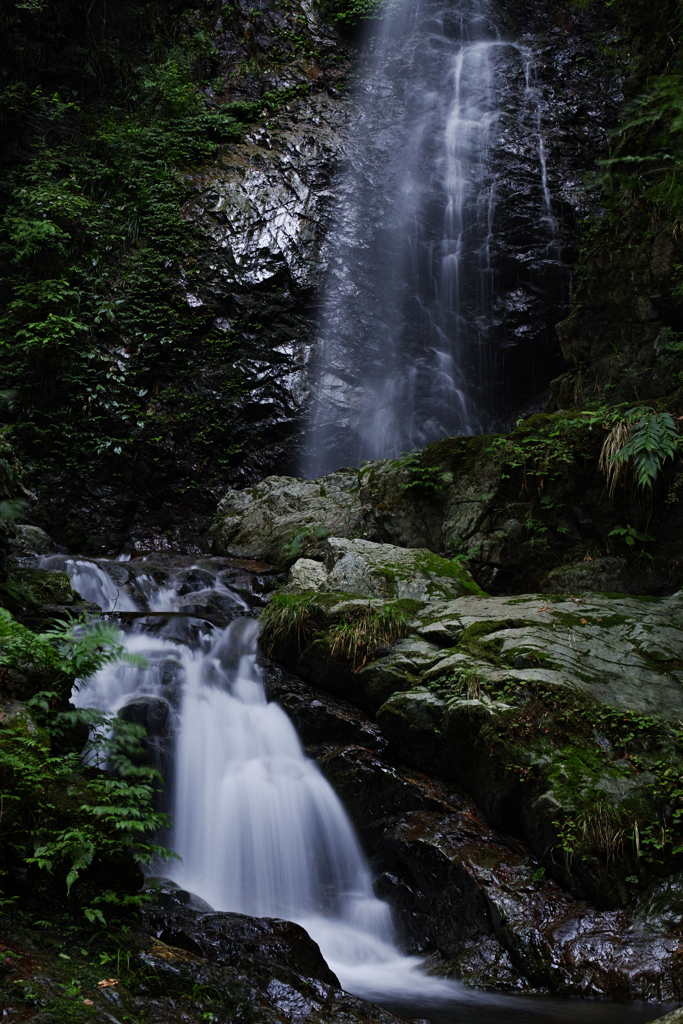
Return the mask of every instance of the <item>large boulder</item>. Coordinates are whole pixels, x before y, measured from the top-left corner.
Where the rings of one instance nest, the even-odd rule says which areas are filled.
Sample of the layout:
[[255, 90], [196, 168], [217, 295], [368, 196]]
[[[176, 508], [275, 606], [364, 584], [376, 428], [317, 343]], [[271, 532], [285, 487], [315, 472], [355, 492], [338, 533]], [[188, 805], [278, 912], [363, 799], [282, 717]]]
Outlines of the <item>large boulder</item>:
[[14, 554], [23, 556], [36, 555], [46, 555], [55, 553], [57, 549], [53, 540], [46, 532], [39, 527], [28, 524], [20, 524], [15, 526], [15, 538], [10, 541], [10, 547]]
[[[169, 890], [169, 880], [163, 879], [163, 886], [147, 883], [144, 890], [151, 901], [145, 904], [142, 914], [145, 930], [167, 944], [181, 948], [219, 964], [244, 970], [250, 963], [255, 965], [264, 960], [333, 986], [339, 987], [339, 981], [326, 964], [318, 946], [301, 926], [290, 921], [266, 918], [256, 918], [236, 913], [214, 912], [199, 898], [176, 887], [174, 902], [160, 889]], [[189, 897], [185, 906], [181, 901], [183, 896]]]
[[438, 556], [426, 549], [404, 548], [361, 539], [330, 537], [320, 543], [319, 550], [324, 560], [323, 564], [307, 558], [297, 560], [290, 570], [287, 592], [294, 593], [310, 590], [347, 593], [363, 597], [374, 597], [423, 600], [434, 598], [452, 598], [470, 594], [483, 594], [466, 569], [458, 563]]
[[[683, 507], [664, 500], [666, 487], [656, 490], [648, 514], [630, 478], [609, 495], [598, 461], [607, 432], [602, 413], [534, 414], [508, 435], [445, 438], [408, 457], [368, 461], [357, 470], [344, 469], [312, 481], [288, 477], [268, 477], [255, 487], [229, 491], [221, 501], [212, 530], [216, 553], [268, 559], [289, 566], [299, 557], [322, 560], [320, 539], [330, 537], [386, 543], [405, 548], [424, 548], [445, 557], [464, 557], [477, 583], [489, 593], [618, 591], [630, 593], [671, 594], [683, 585]], [[667, 462], [663, 472], [675, 493], [677, 467]]]
[[271, 693], [293, 718], [308, 749], [343, 800], [376, 871], [375, 893], [390, 904], [405, 950], [429, 956], [430, 972], [459, 978], [470, 985], [520, 992], [540, 990], [557, 994], [630, 999], [679, 999], [683, 993], [676, 959], [681, 949], [681, 875], [652, 885], [630, 908], [604, 911], [572, 897], [550, 878], [538, 859], [516, 839], [489, 826], [471, 798], [457, 786], [405, 767], [397, 757], [386, 757], [386, 740], [377, 724], [348, 703], [329, 696], [276, 669], [270, 669]]
[[343, 469], [320, 480], [310, 481], [289, 477], [269, 477], [254, 487], [229, 491], [220, 503], [212, 532], [214, 548], [219, 553], [276, 562], [292, 562], [312, 544], [326, 535], [357, 536], [361, 531], [358, 472], [351, 469]]

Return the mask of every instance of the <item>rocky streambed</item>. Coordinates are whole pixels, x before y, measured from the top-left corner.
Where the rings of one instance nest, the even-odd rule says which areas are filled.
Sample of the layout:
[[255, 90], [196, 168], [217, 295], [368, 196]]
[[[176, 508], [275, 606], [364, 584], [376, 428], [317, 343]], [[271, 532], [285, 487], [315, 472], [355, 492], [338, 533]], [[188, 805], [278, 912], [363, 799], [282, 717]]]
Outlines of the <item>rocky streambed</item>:
[[[678, 1000], [683, 910], [679, 830], [683, 693], [683, 603], [673, 578], [658, 596], [636, 593], [651, 567], [606, 553], [567, 564], [567, 550], [590, 552], [605, 519], [619, 511], [585, 490], [575, 506], [566, 499], [572, 476], [559, 484], [566, 502], [551, 515], [574, 524], [574, 539], [557, 530], [566, 562], [553, 570], [549, 554], [524, 568], [525, 530], [506, 505], [506, 475], [484, 445], [455, 438], [461, 459], [443, 460], [384, 460], [308, 482], [280, 476], [225, 496], [213, 529], [218, 551], [265, 556], [289, 567], [287, 584], [270, 597], [262, 618], [262, 646], [283, 668], [271, 686], [294, 719], [309, 749], [345, 800], [377, 871], [377, 890], [391, 903], [409, 949], [429, 953], [432, 970], [504, 990]], [[548, 587], [536, 593], [484, 593], [502, 575], [535, 573]], [[440, 488], [428, 489], [430, 468], [442, 475]], [[344, 742], [328, 739], [331, 717]], [[469, 544], [468, 560], [452, 555]]]
[[[561, 995], [663, 1002], [680, 1000], [683, 886], [670, 840], [676, 831], [678, 681], [681, 650], [679, 598], [619, 598], [602, 595], [486, 597], [463, 566], [429, 552], [359, 539], [317, 537], [317, 558], [298, 558], [288, 570], [229, 556], [205, 559], [160, 555], [127, 562], [91, 562], [53, 554], [36, 576], [45, 586], [59, 583], [59, 569], [72, 560], [85, 580], [88, 564], [114, 582], [119, 608], [113, 616], [155, 634], [160, 624], [200, 634], [261, 610], [267, 692], [290, 716], [307, 751], [344, 801], [372, 867], [375, 893], [391, 906], [402, 949], [424, 957], [428, 973], [462, 982], [456, 1019], [556, 1019], [582, 1019], [582, 1003], [554, 1005], [487, 1002], [474, 989], [525, 996]], [[200, 899], [164, 879], [147, 884], [152, 898], [133, 934], [122, 939], [127, 966], [117, 968], [118, 984], [97, 988], [105, 974], [89, 950], [47, 928], [39, 937], [17, 921], [4, 928], [6, 1005], [13, 1013], [34, 1006], [30, 1019], [52, 1021], [58, 1008], [84, 1010], [84, 1019], [109, 1020], [111, 1013], [145, 1014], [154, 1021], [233, 1019], [336, 1021], [393, 1021], [397, 1018], [341, 991], [314, 943], [298, 925], [214, 912]], [[168, 723], [179, 707], [178, 679], [171, 673], [159, 698], [169, 714], [154, 715], [150, 698], [142, 710], [151, 749], [169, 745]], [[145, 615], [122, 606], [162, 586], [175, 592], [177, 607]], [[663, 843], [654, 857], [647, 828], [656, 822]], [[431, 1007], [430, 1019], [450, 1021], [453, 1009]], [[69, 596], [67, 583], [55, 597], [54, 612]], [[661, 799], [669, 785], [669, 822]], [[394, 1007], [415, 1017], [416, 1007]]]

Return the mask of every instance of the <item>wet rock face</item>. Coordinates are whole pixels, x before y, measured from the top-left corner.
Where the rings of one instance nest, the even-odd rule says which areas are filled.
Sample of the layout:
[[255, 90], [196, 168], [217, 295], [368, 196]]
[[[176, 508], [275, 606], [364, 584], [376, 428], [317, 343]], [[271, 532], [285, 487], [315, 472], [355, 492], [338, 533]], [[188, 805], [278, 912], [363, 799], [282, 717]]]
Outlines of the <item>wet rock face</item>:
[[[525, 840], [542, 860], [544, 868], [572, 892], [609, 908], [629, 902], [634, 885], [677, 868], [677, 791], [671, 786], [683, 764], [676, 728], [683, 711], [683, 634], [680, 627], [681, 597], [644, 599], [590, 595], [579, 597], [463, 597], [453, 601], [426, 600], [403, 629], [377, 644], [358, 627], [355, 649], [346, 652], [337, 637], [369, 611], [376, 617], [389, 602], [313, 592], [299, 596], [295, 617], [274, 619], [291, 596], [276, 596], [265, 614], [263, 637], [273, 655], [313, 684], [372, 713], [390, 744], [389, 753], [468, 788], [492, 824]], [[662, 834], [666, 853], [641, 858], [640, 843]]]
[[[182, 906], [179, 899], [176, 906], [168, 906], [169, 900], [158, 900], [153, 883], [145, 888], [154, 901], [143, 911], [143, 923], [146, 931], [167, 944], [183, 949], [214, 962], [244, 970], [248, 964], [259, 958], [338, 988], [340, 983], [327, 965], [318, 947], [301, 926], [289, 921], [254, 918], [238, 914], [210, 912], [211, 908], [205, 907]], [[182, 894], [190, 897], [190, 902], [198, 900], [191, 894]]]
[[[313, 391], [314, 424], [304, 469], [309, 476], [368, 457], [409, 450], [442, 435], [502, 428], [513, 412], [536, 401], [563, 364], [553, 326], [569, 312], [571, 267], [575, 255], [579, 182], [607, 143], [606, 129], [614, 124], [622, 96], [613, 61], [603, 55], [616, 36], [600, 14], [558, 9], [558, 4], [442, 4], [437, 1], [424, 5], [417, 21], [404, 20], [394, 39], [387, 28], [361, 73], [354, 120], [346, 146], [348, 164], [339, 175], [337, 224], [331, 233], [321, 332], [321, 367]], [[474, 43], [479, 74], [468, 78], [468, 63], [458, 64], [461, 41]], [[468, 122], [456, 124], [453, 79], [457, 65]], [[451, 167], [447, 127], [468, 143], [457, 153], [462, 165]], [[457, 304], [444, 283], [450, 273], [445, 251], [453, 261], [458, 252]], [[454, 208], [463, 205], [462, 231], [453, 230]], [[450, 192], [449, 176], [463, 174], [459, 192]], [[491, 79], [487, 96], [479, 93], [480, 81]], [[439, 391], [447, 374], [453, 382], [449, 390]], [[481, 56], [484, 45], [491, 44], [488, 58]], [[401, 393], [401, 403], [386, 396]]]
[[[270, 112], [238, 145], [224, 145], [211, 166], [194, 168], [185, 178], [191, 193], [183, 212], [203, 238], [203, 260], [181, 282], [186, 309], [197, 315], [197, 337], [210, 334], [227, 358], [211, 360], [202, 342], [188, 343], [188, 361], [194, 368], [183, 385], [192, 398], [192, 421], [214, 434], [214, 447], [200, 456], [195, 441], [199, 434], [173, 419], [174, 380], [154, 380], [162, 395], [152, 411], [166, 434], [153, 459], [142, 456], [113, 479], [110, 470], [88, 479], [76, 498], [66, 477], [41, 484], [40, 524], [60, 543], [95, 554], [157, 550], [202, 551], [215, 498], [226, 487], [247, 484], [300, 462], [323, 292], [343, 288], [343, 266], [330, 253], [331, 227], [337, 216], [344, 234], [356, 185], [343, 175], [351, 162], [360, 177], [373, 178], [376, 196], [367, 231], [381, 230], [387, 208], [386, 181], [377, 171], [383, 146], [401, 155], [394, 124], [380, 134], [370, 125], [372, 152], [350, 149], [349, 128], [358, 111], [350, 92], [374, 87], [355, 80], [350, 51], [315, 7], [293, 1], [284, 6], [266, 0], [254, 9], [243, 0], [229, 13], [216, 10], [210, 33], [225, 84], [222, 92], [216, 76], [207, 90], [211, 102], [250, 101], [284, 88], [300, 93]], [[612, 58], [597, 51], [608, 36], [597, 13], [539, 3], [503, 5], [491, 14], [503, 37], [516, 39], [533, 53], [536, 92], [542, 100], [541, 127], [521, 101], [527, 87], [521, 51], [509, 47], [510, 72], [501, 93], [501, 116], [493, 169], [497, 184], [495, 212], [501, 228], [492, 266], [497, 283], [482, 339], [501, 359], [468, 368], [477, 400], [503, 418], [547, 384], [558, 363], [552, 327], [567, 305], [566, 277], [572, 254], [576, 183], [600, 150], [620, 97]], [[547, 146], [547, 182], [558, 236], [553, 242], [539, 213], [543, 190], [539, 150], [540, 131]], [[386, 120], [400, 91], [403, 67], [400, 61], [386, 71]], [[220, 409], [220, 424], [204, 416], [207, 404]], [[405, 318], [412, 331], [420, 317], [413, 306]], [[337, 326], [344, 325], [342, 294]]]
[[489, 827], [471, 799], [461, 789], [404, 767], [401, 749], [388, 747], [380, 729], [354, 707], [325, 695], [276, 669], [270, 675], [270, 694], [292, 715], [310, 752], [344, 801], [376, 872], [375, 893], [391, 904], [406, 950], [430, 955], [431, 971], [463, 979], [471, 984], [511, 991], [546, 991], [560, 994], [638, 999], [679, 999], [682, 991], [675, 961], [682, 948], [680, 878], [656, 884], [630, 911], [599, 911], [573, 898], [547, 877], [538, 860], [518, 841]]
[[481, 592], [472, 578], [465, 569], [424, 549], [403, 549], [362, 539], [350, 540], [331, 536], [320, 542], [318, 549], [325, 559], [322, 565], [310, 559], [298, 559], [290, 569], [288, 586], [280, 593], [299, 593], [307, 591], [321, 591], [345, 593], [368, 598], [394, 598], [400, 600], [425, 600], [436, 597], [446, 598]]
[[576, 293], [576, 309], [572, 317], [558, 324], [557, 330], [564, 359], [583, 367], [582, 380], [577, 382], [576, 371], [568, 371], [553, 381], [550, 408], [565, 409], [580, 401], [602, 401], [607, 386], [611, 403], [661, 399], [675, 389], [679, 358], [675, 345], [683, 311], [677, 290], [675, 265], [680, 262], [680, 243], [664, 228], [652, 237], [648, 224], [636, 224], [619, 235], [616, 250], [603, 240], [593, 247], [585, 261], [582, 283]]
[[[240, 1019], [275, 1024], [293, 1020], [308, 1024], [335, 1024], [342, 1020], [354, 1024], [402, 1024], [403, 1019], [342, 991], [320, 954], [319, 949], [302, 928], [290, 922], [245, 917], [241, 915], [199, 913], [186, 908], [175, 912], [150, 911], [149, 930], [173, 930], [182, 945], [173, 946], [143, 932], [130, 932], [125, 940], [126, 965], [119, 965], [116, 978], [101, 986], [103, 968], [84, 955], [80, 938], [74, 946], [63, 944], [64, 935], [52, 929], [40, 936], [19, 929], [5, 928], [2, 933], [3, 948], [13, 952], [0, 983], [3, 1006], [9, 1015], [27, 1015], [26, 992], [31, 992], [31, 1000], [40, 999], [40, 1019], [76, 1020], [87, 999], [87, 1018], [98, 1024], [110, 1024], [112, 1016], [170, 1024], [201, 1024], [212, 1017], [221, 1023]], [[73, 984], [74, 970], [78, 970], [79, 996], [64, 995]], [[55, 945], [69, 950], [67, 963], [56, 954]]]

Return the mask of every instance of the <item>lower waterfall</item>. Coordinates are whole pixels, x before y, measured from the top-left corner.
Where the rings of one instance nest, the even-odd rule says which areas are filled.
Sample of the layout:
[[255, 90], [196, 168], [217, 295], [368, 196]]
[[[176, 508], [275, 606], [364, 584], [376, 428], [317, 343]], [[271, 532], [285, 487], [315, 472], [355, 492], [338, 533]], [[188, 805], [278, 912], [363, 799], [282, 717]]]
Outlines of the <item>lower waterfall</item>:
[[353, 828], [335, 792], [303, 750], [291, 721], [278, 705], [267, 702], [256, 659], [258, 627], [254, 620], [240, 619], [231, 624], [194, 667], [186, 682], [177, 745], [174, 847], [183, 859], [175, 873], [179, 882], [217, 908], [258, 916], [275, 916], [299, 921], [319, 944], [328, 963], [347, 989], [372, 998], [422, 987], [449, 987], [416, 972], [419, 961], [400, 956], [394, 945], [390, 908], [373, 895], [370, 875]]
[[[174, 766], [168, 801], [174, 822], [170, 846], [182, 859], [171, 866], [174, 879], [218, 910], [291, 919], [301, 924], [313, 937], [344, 988], [365, 998], [439, 1002], [464, 997], [461, 985], [423, 974], [419, 958], [402, 956], [395, 944], [390, 907], [373, 895], [371, 875], [352, 826], [338, 797], [313, 761], [306, 757], [291, 720], [277, 704], [267, 701], [257, 657], [258, 623], [244, 615], [246, 603], [222, 584], [218, 574], [210, 586], [232, 601], [237, 618], [221, 631], [195, 618], [177, 616], [182, 610], [177, 588], [158, 586], [150, 574], [137, 574], [135, 599], [120, 591], [105, 569], [93, 562], [55, 557], [43, 561], [51, 566], [65, 562], [75, 588], [85, 599], [96, 601], [107, 611], [149, 610], [159, 617], [139, 619], [123, 633], [127, 650], [146, 658], [146, 669], [125, 663], [104, 667], [73, 695], [76, 705], [114, 712], [144, 696], [169, 702]], [[201, 602], [201, 589], [191, 599]]]
[[[572, 1021], [601, 1024], [643, 1024], [653, 1013], [646, 1006], [489, 993], [425, 973], [421, 957], [403, 955], [397, 945], [390, 907], [373, 894], [371, 874], [349, 818], [334, 790], [304, 751], [292, 722], [282, 708], [267, 699], [258, 656], [258, 623], [250, 617], [247, 602], [226, 583], [220, 562], [195, 566], [181, 556], [151, 570], [141, 561], [126, 567], [57, 555], [40, 559], [40, 568], [67, 570], [77, 593], [122, 618], [125, 649], [146, 659], [146, 667], [124, 662], [107, 666], [81, 684], [71, 697], [74, 705], [117, 713], [128, 706], [155, 706], [161, 753], [160, 766], [165, 776], [165, 805], [175, 822], [171, 834], [160, 838], [183, 859], [153, 866], [154, 874], [172, 874], [174, 881], [202, 898], [216, 910], [290, 919], [301, 924], [318, 944], [327, 963], [347, 990], [409, 1017], [429, 1017], [429, 1024], [549, 1024]], [[208, 605], [223, 608], [223, 620], [232, 619], [224, 629], [206, 619]]]

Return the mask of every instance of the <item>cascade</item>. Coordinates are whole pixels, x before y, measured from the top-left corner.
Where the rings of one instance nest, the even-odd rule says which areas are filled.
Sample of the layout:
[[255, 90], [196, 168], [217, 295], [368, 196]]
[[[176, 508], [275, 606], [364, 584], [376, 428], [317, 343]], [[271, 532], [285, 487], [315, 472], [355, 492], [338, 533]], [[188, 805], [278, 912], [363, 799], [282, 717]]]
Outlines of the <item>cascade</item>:
[[337, 217], [329, 242], [327, 284], [321, 319], [308, 442], [302, 470], [309, 478], [364, 459], [391, 457], [451, 434], [472, 434], [502, 426], [513, 410], [547, 385], [557, 361], [551, 329], [563, 310], [569, 269], [561, 259], [569, 231], [554, 214], [543, 129], [544, 107], [530, 45], [505, 38], [495, 6], [485, 0], [461, 0], [453, 6], [434, 0], [404, 0], [402, 7], [390, 5], [380, 30], [370, 41], [366, 66], [361, 74], [345, 165], [336, 183]]
[[[257, 658], [258, 623], [245, 615], [247, 604], [216, 575], [209, 586], [231, 598], [235, 618], [223, 631], [183, 613], [176, 585], [159, 586], [150, 573], [136, 574], [134, 598], [120, 589], [103, 566], [84, 560], [52, 556], [42, 560], [43, 567], [67, 569], [75, 589], [86, 599], [96, 601], [107, 611], [154, 613], [125, 627], [124, 638], [128, 651], [145, 657], [146, 669], [125, 663], [106, 666], [73, 693], [74, 704], [116, 713], [134, 700], [149, 698], [168, 704], [174, 751], [170, 806], [175, 823], [169, 844], [182, 858], [173, 868], [174, 879], [218, 910], [287, 918], [301, 923], [318, 942], [328, 963], [347, 989], [370, 998], [428, 998], [432, 1001], [463, 998], [460, 986], [421, 973], [419, 958], [403, 956], [395, 946], [390, 908], [374, 896], [370, 873], [352, 826], [334, 790], [304, 752], [292, 722], [278, 704], [267, 702]], [[191, 598], [201, 604], [203, 590], [197, 590]]]
[[[67, 570], [78, 594], [121, 617], [126, 650], [145, 657], [146, 668], [125, 662], [105, 667], [74, 690], [73, 704], [112, 712], [148, 702], [168, 711], [159, 717], [172, 753], [165, 763], [166, 804], [174, 819], [172, 833], [163, 840], [183, 858], [172, 866], [174, 880], [219, 910], [288, 918], [301, 924], [318, 943], [325, 959], [347, 990], [413, 1017], [428, 1014], [431, 1024], [483, 1024], [571, 1021], [615, 1022], [627, 1017], [637, 1024], [651, 1017], [644, 1007], [523, 998], [485, 993], [423, 972], [421, 958], [402, 954], [397, 947], [389, 906], [374, 896], [370, 872], [348, 816], [335, 792], [304, 751], [292, 723], [282, 708], [267, 700], [258, 657], [258, 624], [249, 615], [248, 603], [226, 581], [227, 570], [183, 565], [163, 571], [163, 583], [140, 562], [122, 585], [116, 564], [58, 555], [40, 559], [40, 568]], [[209, 598], [220, 598], [230, 623], [222, 629], [200, 615]], [[165, 865], [156, 865], [154, 872], [169, 870]]]

